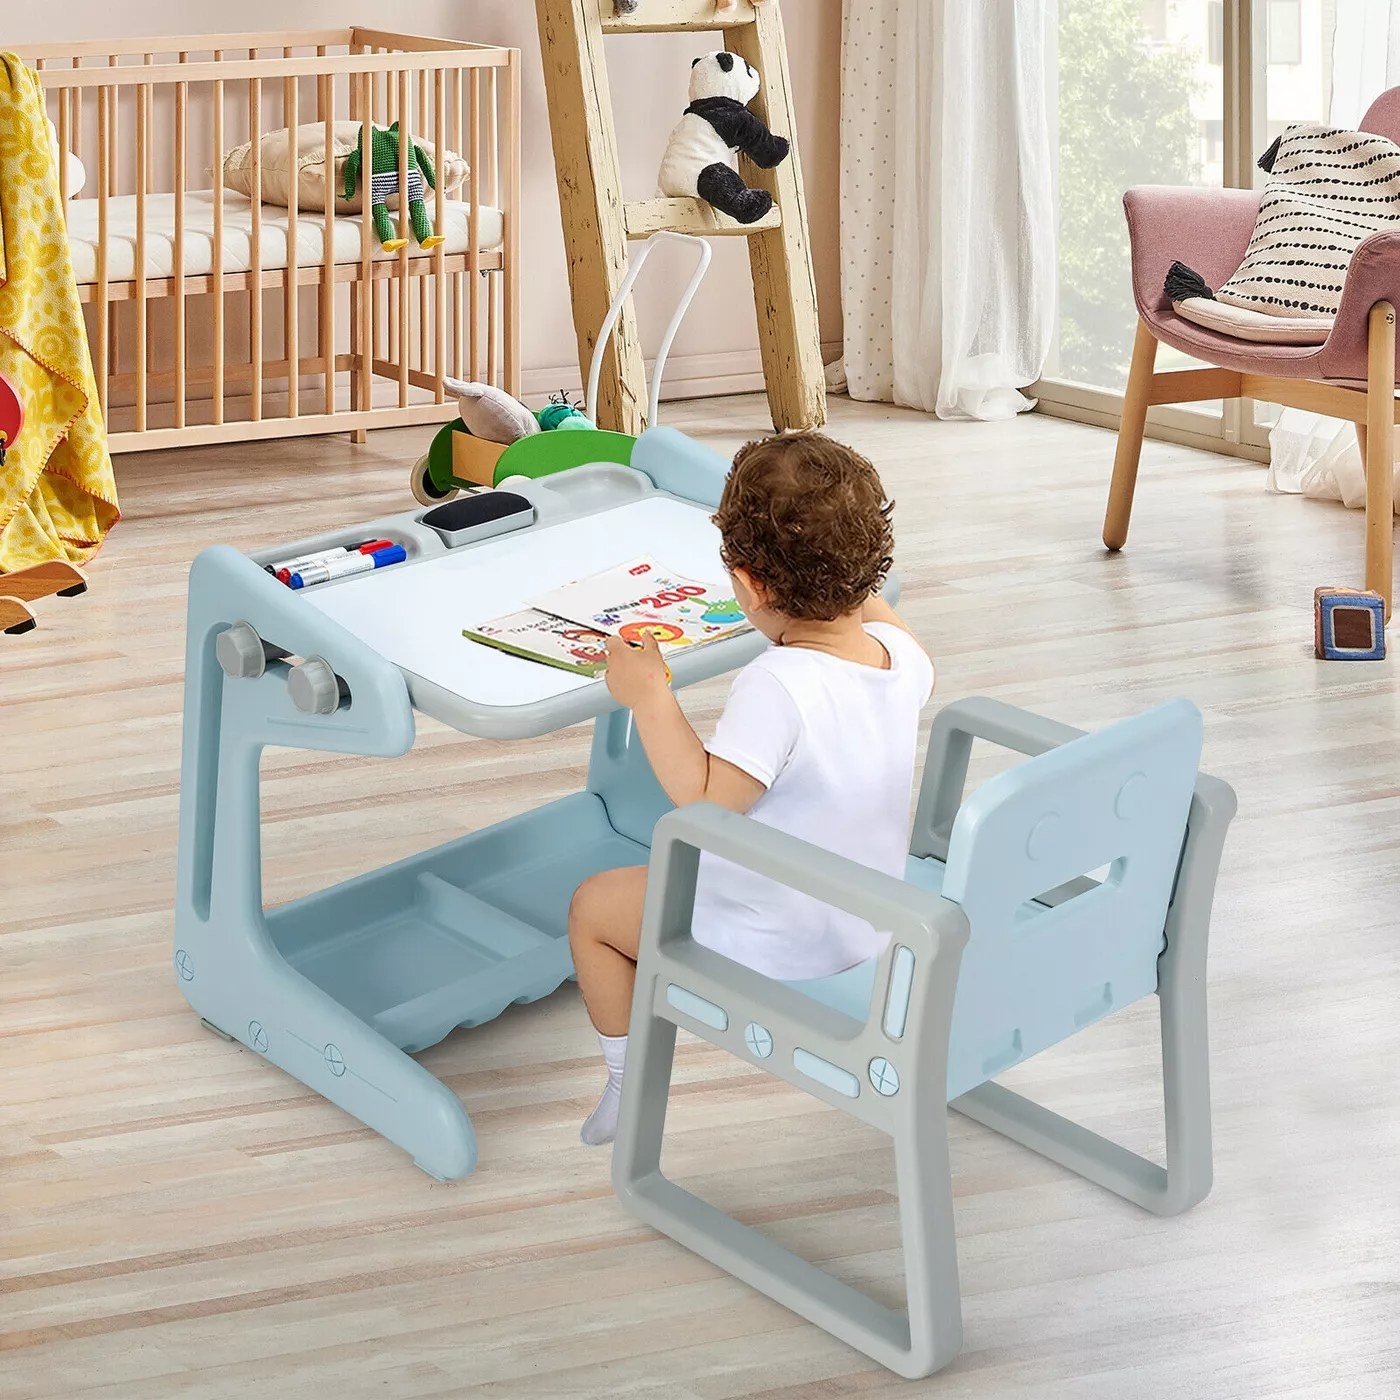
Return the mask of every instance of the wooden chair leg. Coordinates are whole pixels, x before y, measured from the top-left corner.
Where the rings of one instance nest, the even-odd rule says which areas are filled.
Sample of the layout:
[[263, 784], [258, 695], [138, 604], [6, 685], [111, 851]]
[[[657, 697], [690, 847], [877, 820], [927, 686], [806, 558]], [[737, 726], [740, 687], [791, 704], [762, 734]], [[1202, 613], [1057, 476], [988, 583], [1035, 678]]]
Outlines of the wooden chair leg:
[[1396, 333], [1394, 308], [1389, 302], [1378, 302], [1369, 314], [1367, 420], [1364, 431], [1357, 431], [1366, 473], [1366, 526], [1365, 573], [1366, 587], [1380, 594], [1384, 600], [1386, 620], [1390, 619], [1393, 589], [1393, 516], [1395, 357]]
[[33, 613], [21, 599], [12, 596], [0, 595], [0, 633], [20, 633], [33, 629], [37, 624]]
[[1154, 371], [1157, 342], [1146, 322], [1139, 319], [1130, 366], [1129, 380], [1124, 398], [1113, 471], [1103, 530], [1103, 541], [1108, 550], [1119, 551], [1126, 542]]

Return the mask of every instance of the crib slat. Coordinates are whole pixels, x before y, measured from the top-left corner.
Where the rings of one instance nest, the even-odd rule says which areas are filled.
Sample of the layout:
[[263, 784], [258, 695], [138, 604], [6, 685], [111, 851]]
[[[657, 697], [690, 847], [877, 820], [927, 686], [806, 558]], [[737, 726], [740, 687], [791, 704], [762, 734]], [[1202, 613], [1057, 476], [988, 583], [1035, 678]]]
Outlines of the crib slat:
[[298, 169], [292, 154], [296, 148], [296, 135], [299, 125], [299, 102], [298, 79], [292, 78], [284, 81], [283, 103], [284, 125], [288, 134], [288, 178], [290, 185], [287, 209], [287, 254], [286, 258], [283, 325], [284, 357], [293, 367], [288, 377], [287, 412], [292, 419], [300, 416], [299, 377], [295, 368], [299, 358], [299, 295], [297, 287], [299, 194]]
[[136, 246], [135, 250], [136, 382], [135, 422], [137, 432], [145, 432], [147, 425], [147, 355], [148, 351], [146, 277], [147, 166], [149, 151], [147, 85], [143, 84], [137, 87], [136, 116]]
[[[145, 118], [148, 143], [141, 177], [144, 181], [145, 190], [149, 194], [154, 186], [155, 157], [154, 152], [154, 143], [151, 139], [151, 134], [154, 128], [154, 85], [148, 82], [140, 86], [138, 92], [142, 94], [146, 107]], [[143, 55], [143, 63], [148, 68], [152, 66], [155, 55], [148, 53]]]
[[[499, 165], [497, 154], [499, 135], [497, 69], [491, 69], [488, 74], [489, 94], [485, 116], [487, 130], [486, 151], [490, 188], [490, 202], [493, 207], [500, 209]], [[499, 309], [500, 291], [496, 279], [490, 278], [491, 285], [487, 299], [487, 382], [500, 387], [498, 350], [499, 338]]]
[[[453, 376], [459, 380], [463, 378], [463, 355], [464, 347], [462, 314], [463, 298], [462, 276], [460, 272], [453, 272], [452, 314], [453, 330]], [[452, 73], [453, 103], [452, 129], [454, 147], [470, 159], [470, 152], [465, 140], [465, 126], [462, 69], [455, 68]], [[469, 182], [467, 194], [471, 199], [471, 187]]]
[[[111, 110], [109, 116], [110, 127], [109, 172], [109, 188], [112, 194], [120, 194], [120, 186], [118, 156], [120, 97], [120, 88], [111, 87]], [[118, 59], [116, 55], [108, 55], [108, 67], [118, 67]]]
[[70, 107], [72, 92], [67, 89], [60, 89], [58, 96], [58, 118], [57, 127], [59, 152], [57, 161], [59, 178], [60, 195], [66, 224], [68, 213], [68, 202], [72, 193], [69, 187], [69, 178], [67, 154], [71, 150], [72, 130]]
[[[82, 111], [83, 103], [83, 88], [74, 88], [72, 92], [73, 104], [73, 128], [70, 139], [72, 152], [81, 162], [84, 145], [84, 128]], [[77, 71], [82, 65], [81, 56], [75, 56], [72, 61], [72, 68]]]
[[[173, 249], [175, 289], [173, 313], [174, 325], [175, 427], [184, 427], [186, 422], [186, 364], [187, 360], [185, 298], [185, 205], [188, 84], [178, 83], [175, 92], [174, 221]], [[181, 62], [188, 57], [182, 53]]]
[[[212, 144], [213, 198], [212, 295], [213, 305], [212, 328], [213, 399], [213, 421], [215, 425], [223, 425], [225, 410], [225, 339], [224, 236], [225, 190], [223, 164], [225, 92], [222, 79], [213, 82]], [[217, 62], [222, 59], [222, 51], [216, 51], [214, 57]]]
[[249, 348], [253, 374], [251, 388], [251, 417], [254, 422], [261, 421], [263, 382], [263, 329], [262, 324], [263, 298], [261, 278], [262, 264], [261, 230], [262, 214], [261, 121], [262, 79], [250, 79], [249, 99], [249, 122], [251, 146], [251, 240], [250, 257], [252, 285], [249, 301]]
[[520, 341], [520, 244], [522, 95], [519, 51], [512, 51], [506, 71], [507, 95], [507, 117], [506, 138], [503, 153], [506, 162], [507, 186], [503, 212], [503, 246], [504, 269], [501, 279], [504, 301], [505, 371], [507, 392], [518, 396], [521, 388]]
[[[109, 194], [115, 196], [121, 194], [119, 154], [121, 87], [111, 86], [110, 91], [108, 171]], [[115, 307], [111, 312], [108, 373], [115, 373], [120, 365], [120, 317]], [[108, 68], [118, 67], [118, 56], [112, 53], [108, 58]]]
[[[323, 130], [327, 183], [324, 217], [323, 250], [324, 270], [321, 291], [321, 306], [318, 327], [318, 356], [327, 362], [324, 377], [324, 412], [329, 415], [335, 411], [336, 294], [335, 273], [335, 203], [336, 199], [334, 149], [334, 82], [331, 75], [325, 75], [318, 79], [318, 111], [324, 124]], [[318, 54], [324, 56], [325, 46], [318, 46]]]
[[108, 421], [108, 391], [111, 368], [109, 360], [110, 349], [109, 342], [111, 307], [108, 291], [108, 203], [110, 191], [110, 109], [113, 104], [114, 94], [112, 89], [103, 86], [97, 90], [97, 144], [98, 212], [97, 283], [97, 330], [98, 340], [95, 367], [99, 400], [105, 425]]
[[[409, 100], [409, 72], [402, 68], [397, 74], [397, 106], [400, 125], [399, 158], [399, 211], [398, 234], [400, 239], [411, 240], [413, 236], [408, 207], [408, 161], [412, 130]], [[399, 279], [397, 284], [398, 320], [398, 402], [400, 407], [407, 406], [409, 383], [409, 316], [408, 275], [409, 241], [398, 250]]]
[[[434, 251], [434, 340], [432, 368], [435, 385], [435, 402], [445, 402], [443, 382], [445, 372], [446, 286], [444, 244], [439, 244]], [[434, 72], [434, 128], [436, 188], [436, 212], [435, 231], [446, 237], [446, 206], [443, 169], [447, 138], [444, 71], [439, 69]]]
[[468, 242], [468, 334], [470, 350], [470, 377], [472, 381], [480, 380], [480, 312], [479, 305], [480, 263], [480, 205], [482, 196], [480, 134], [480, 83], [478, 70], [472, 69], [468, 81], [468, 152], [470, 192], [470, 204]]
[[[361, 191], [362, 197], [360, 279], [358, 290], [358, 345], [359, 365], [357, 407], [361, 412], [371, 408], [373, 375], [371, 363], [376, 332], [375, 291], [371, 278], [370, 172], [372, 168], [371, 132], [373, 104], [372, 76], [367, 73], [361, 76]], [[363, 443], [365, 436], [362, 429], [356, 433], [356, 440]]]

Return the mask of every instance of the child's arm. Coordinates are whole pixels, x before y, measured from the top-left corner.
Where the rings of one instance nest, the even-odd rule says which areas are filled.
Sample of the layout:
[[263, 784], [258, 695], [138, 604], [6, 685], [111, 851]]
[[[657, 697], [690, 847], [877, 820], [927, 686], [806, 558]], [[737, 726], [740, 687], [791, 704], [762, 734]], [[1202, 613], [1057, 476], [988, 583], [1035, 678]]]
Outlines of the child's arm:
[[740, 813], [747, 812], [764, 792], [766, 786], [736, 766], [709, 754], [685, 717], [667, 683], [665, 665], [655, 641], [650, 639], [639, 649], [613, 638], [608, 644], [609, 662], [605, 679], [614, 698], [633, 712], [638, 733], [655, 775], [671, 801], [679, 806], [705, 800]]

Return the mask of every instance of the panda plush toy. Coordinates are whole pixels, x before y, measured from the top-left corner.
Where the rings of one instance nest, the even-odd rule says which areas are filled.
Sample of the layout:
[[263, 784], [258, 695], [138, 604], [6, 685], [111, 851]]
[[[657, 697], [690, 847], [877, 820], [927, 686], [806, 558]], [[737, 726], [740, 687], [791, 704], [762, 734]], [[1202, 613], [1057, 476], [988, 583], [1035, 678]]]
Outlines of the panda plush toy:
[[760, 168], [769, 169], [778, 166], [789, 154], [788, 139], [771, 133], [762, 120], [746, 106], [758, 94], [760, 83], [759, 74], [741, 57], [725, 50], [704, 54], [693, 61], [689, 87], [690, 104], [672, 133], [660, 166], [659, 185], [661, 195], [699, 197], [742, 224], [753, 223], [767, 215], [773, 202], [770, 192], [750, 189], [730, 163], [730, 151], [741, 151]]

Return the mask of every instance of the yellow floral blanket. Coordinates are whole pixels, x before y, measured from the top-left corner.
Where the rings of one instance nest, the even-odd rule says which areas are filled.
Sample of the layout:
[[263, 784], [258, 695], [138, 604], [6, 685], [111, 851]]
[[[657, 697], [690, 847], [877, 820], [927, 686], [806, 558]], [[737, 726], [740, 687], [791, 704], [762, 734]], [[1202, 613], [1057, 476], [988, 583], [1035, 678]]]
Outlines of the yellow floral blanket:
[[11, 54], [0, 54], [0, 370], [20, 394], [26, 422], [0, 470], [0, 574], [57, 558], [78, 564], [91, 557], [120, 516], [112, 465], [108, 454], [81, 307], [71, 265], [57, 171], [38, 75]]

